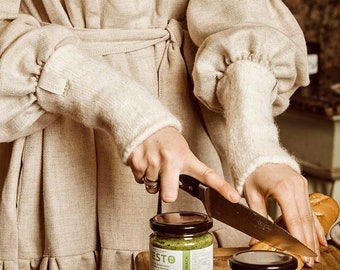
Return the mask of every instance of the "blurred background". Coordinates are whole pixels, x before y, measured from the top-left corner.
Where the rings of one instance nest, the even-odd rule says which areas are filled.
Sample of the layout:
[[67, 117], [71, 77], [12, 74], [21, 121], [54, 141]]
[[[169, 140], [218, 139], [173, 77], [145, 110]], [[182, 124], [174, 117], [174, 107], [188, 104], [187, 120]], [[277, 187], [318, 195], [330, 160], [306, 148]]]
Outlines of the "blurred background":
[[[299, 89], [292, 97], [290, 108], [277, 118], [282, 144], [290, 153], [294, 155], [301, 164], [304, 176], [309, 180], [309, 192], [320, 192], [334, 197], [340, 205], [340, 0], [282, 0], [295, 16], [305, 35], [308, 53], [309, 73], [311, 82], [309, 86]], [[272, 212], [279, 211], [273, 205]]]

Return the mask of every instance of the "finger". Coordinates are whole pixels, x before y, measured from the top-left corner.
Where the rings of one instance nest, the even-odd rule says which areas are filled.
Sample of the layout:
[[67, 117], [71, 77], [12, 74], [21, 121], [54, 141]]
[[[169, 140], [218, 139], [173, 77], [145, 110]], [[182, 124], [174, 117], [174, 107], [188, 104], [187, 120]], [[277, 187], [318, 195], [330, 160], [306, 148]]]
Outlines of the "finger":
[[[310, 222], [306, 222], [306, 218], [300, 216], [300, 212], [298, 208], [294, 206], [296, 206], [296, 204], [292, 204], [289, 209], [289, 211], [284, 211], [285, 207], [281, 207], [287, 229], [291, 234], [315, 252], [317, 253], [317, 251], [313, 240], [311, 241], [309, 240], [307, 234], [306, 236], [306, 232], [309, 232], [311, 234], [311, 238], [314, 239], [314, 233], [312, 228], [311, 225], [305, 224]], [[314, 258], [307, 257], [303, 256], [301, 256], [301, 258], [305, 264], [311, 267], [314, 265]]]
[[[318, 247], [318, 243], [315, 243], [315, 233], [314, 222], [309, 202], [308, 195], [302, 196], [298, 196], [286, 194], [285, 200], [280, 200], [279, 204], [283, 214], [288, 231], [290, 231], [292, 235], [299, 239], [299, 240], [317, 253], [319, 249]], [[312, 258], [302, 257], [303, 261], [309, 266], [312, 267], [314, 264], [314, 259]], [[303, 192], [299, 194], [304, 194]]]
[[145, 171], [146, 165], [144, 166], [143, 167], [141, 163], [140, 165], [140, 168], [136, 168], [135, 166], [130, 165], [131, 170], [133, 174], [135, 181], [140, 184], [144, 184], [144, 182], [143, 178], [145, 175]]
[[161, 197], [164, 202], [169, 203], [176, 201], [177, 197], [178, 197], [179, 181], [179, 176], [180, 172], [174, 168], [165, 167], [163, 170], [160, 177], [161, 179], [160, 183]]
[[320, 222], [316, 215], [313, 212], [314, 223], [315, 221], [315, 227], [317, 234], [317, 238], [320, 244], [324, 246], [327, 246], [327, 240], [325, 236], [325, 232], [326, 233], [323, 228], [323, 227]]
[[[318, 243], [324, 246], [327, 246], [327, 241], [325, 236], [325, 232], [323, 228], [323, 227], [315, 214], [313, 212], [313, 216], [315, 227], [315, 233], [314, 237], [315, 239], [315, 243]], [[316, 247], [317, 256], [315, 260], [316, 262], [320, 262], [320, 258], [321, 254], [320, 247], [318, 244]]]
[[251, 238], [249, 242], [249, 245], [250, 247], [254, 245], [260, 241], [254, 238]]
[[[247, 193], [246, 199], [248, 204], [250, 208], [263, 216], [267, 218], [268, 218], [268, 214], [266, 206], [266, 202], [260, 194], [252, 194], [248, 195]], [[251, 246], [257, 243], [258, 241], [257, 239], [253, 238], [252, 237], [248, 244]]]
[[145, 172], [147, 167], [147, 163], [146, 162], [142, 157], [141, 153], [140, 153], [136, 151], [129, 157], [128, 162], [128, 166], [130, 167], [134, 177], [135, 181], [140, 184], [144, 184], [143, 177], [145, 176]]
[[[305, 259], [305, 263], [309, 266], [312, 267], [314, 263], [315, 262], [317, 261], [318, 262], [320, 258], [320, 247], [319, 245], [317, 232], [315, 228], [315, 221], [310, 223], [312, 223], [311, 229], [312, 227], [312, 244], [310, 245], [311, 249], [315, 252], [317, 256], [313, 258], [310, 258], [306, 257], [302, 259]], [[312, 212], [312, 218], [314, 221], [314, 215]], [[307, 238], [307, 242], [309, 241]], [[314, 243], [314, 247], [313, 245]]]
[[[310, 247], [313, 251], [314, 250], [317, 255], [317, 257], [320, 257], [320, 247], [316, 230], [315, 226], [314, 215], [312, 211], [309, 199], [308, 193], [307, 190], [305, 194], [306, 194], [304, 199], [301, 199], [305, 205], [305, 210], [301, 210], [304, 208], [297, 208], [300, 210], [300, 214], [302, 225], [303, 223], [303, 228], [304, 236], [306, 240], [306, 245]], [[306, 264], [312, 267], [316, 258], [309, 258], [309, 265], [308, 263]], [[301, 198], [304, 196], [300, 196]]]
[[152, 180], [150, 180], [146, 177], [143, 177], [142, 179], [145, 185], [145, 188], [148, 193], [153, 194], [154, 194], [158, 192], [160, 187], [159, 180], [157, 179], [156, 181]]
[[[158, 181], [160, 177], [159, 174], [159, 169], [154, 167], [152, 170], [150, 167], [148, 167], [145, 172], [143, 176], [143, 178], [146, 178], [148, 182], [149, 181], [154, 182]], [[143, 181], [144, 183], [146, 182], [144, 181]]]
[[[319, 243], [318, 238], [318, 233], [316, 229], [314, 231], [313, 237], [314, 236], [315, 249], [314, 249], [317, 255], [317, 257], [315, 259], [316, 262], [319, 262], [320, 260], [320, 246], [316, 243]], [[315, 223], [315, 227], [318, 225], [316, 225], [317, 223], [315, 222], [315, 218], [316, 218], [314, 214], [313, 213], [313, 218]]]
[[147, 165], [148, 166], [143, 177], [143, 183], [144, 181], [146, 191], [151, 194], [154, 194], [158, 192], [160, 188], [159, 179], [160, 163], [158, 158], [156, 158], [150, 159], [149, 157]]
[[184, 173], [185, 173], [195, 178], [205, 185], [209, 186], [217, 191], [228, 200], [235, 203], [240, 201], [240, 195], [233, 186], [229, 183], [213, 170], [200, 161], [194, 156], [187, 164], [188, 164], [184, 169]]
[[260, 214], [266, 218], [268, 218], [268, 214], [266, 204], [266, 202], [264, 198], [258, 194], [251, 194], [253, 195], [248, 195], [246, 196], [246, 200], [250, 208]]
[[135, 175], [133, 172], [135, 180], [138, 184], [144, 184], [144, 180], [143, 177], [135, 176]]
[[145, 184], [144, 177], [151, 181], [156, 181], [159, 177], [159, 173], [160, 163], [159, 156], [155, 155], [153, 155], [146, 157], [146, 153], [137, 147], [139, 151], [135, 150], [131, 155], [128, 160], [128, 164], [130, 167], [134, 176], [136, 182], [140, 184]]

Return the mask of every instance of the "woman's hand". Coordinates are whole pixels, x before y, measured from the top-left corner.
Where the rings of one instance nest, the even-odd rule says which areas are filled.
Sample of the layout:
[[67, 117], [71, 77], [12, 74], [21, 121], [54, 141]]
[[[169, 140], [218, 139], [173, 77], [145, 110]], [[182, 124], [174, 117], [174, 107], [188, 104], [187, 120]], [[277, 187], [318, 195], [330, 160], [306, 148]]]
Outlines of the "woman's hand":
[[[319, 244], [323, 245], [327, 245], [322, 226], [312, 212], [308, 195], [308, 185], [306, 179], [287, 165], [281, 164], [265, 164], [254, 171], [248, 178], [244, 186], [244, 195], [250, 207], [264, 216], [267, 217], [266, 203], [269, 198], [274, 198], [277, 202], [282, 212], [288, 231], [303, 243], [315, 251], [318, 256], [315, 260], [318, 261], [320, 256], [320, 251]], [[314, 258], [303, 258], [305, 263], [309, 266], [313, 266], [314, 262]]]
[[239, 193], [227, 182], [212, 169], [207, 166], [196, 158], [189, 148], [188, 144], [182, 135], [174, 128], [170, 127], [166, 127], [153, 134], [134, 150], [128, 159], [128, 163], [131, 168], [135, 178], [138, 183], [143, 183], [143, 178], [146, 178], [150, 181], [156, 181], [161, 178], [160, 187], [161, 197], [164, 202], [174, 202], [177, 198], [179, 186], [179, 174], [187, 174], [197, 179], [201, 182], [215, 189], [228, 200], [232, 202], [237, 202], [241, 199]]

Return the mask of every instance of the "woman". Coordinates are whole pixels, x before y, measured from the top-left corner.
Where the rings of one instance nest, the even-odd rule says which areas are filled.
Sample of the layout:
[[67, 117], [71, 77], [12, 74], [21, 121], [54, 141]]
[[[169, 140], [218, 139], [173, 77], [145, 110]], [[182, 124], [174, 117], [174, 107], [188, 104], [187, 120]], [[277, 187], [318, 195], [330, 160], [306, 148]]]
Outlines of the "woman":
[[[306, 180], [300, 175], [298, 163], [280, 146], [273, 117], [284, 111], [289, 103], [289, 98], [299, 86], [308, 84], [305, 41], [296, 21], [281, 1], [226, 0], [212, 1], [193, 0], [189, 1], [126, 1], [120, 0], [82, 1], [6, 0], [1, 3], [0, 41], [1, 47], [0, 135], [1, 149], [0, 260], [4, 269], [134, 269], [134, 255], [148, 247], [148, 220], [156, 213], [157, 197], [144, 191], [144, 186], [134, 184], [160, 180], [161, 198], [168, 203], [163, 211], [178, 210], [205, 211], [199, 201], [183, 193], [178, 193], [178, 174], [188, 174], [213, 187], [228, 199], [236, 203], [243, 194], [251, 208], [266, 216], [265, 203], [270, 196], [278, 201], [291, 233], [318, 253], [319, 244], [326, 243], [319, 223], [313, 219], [308, 200]], [[244, 245], [247, 238], [216, 221], [214, 231], [217, 246]], [[313, 266], [314, 260], [306, 257], [306, 263]]]

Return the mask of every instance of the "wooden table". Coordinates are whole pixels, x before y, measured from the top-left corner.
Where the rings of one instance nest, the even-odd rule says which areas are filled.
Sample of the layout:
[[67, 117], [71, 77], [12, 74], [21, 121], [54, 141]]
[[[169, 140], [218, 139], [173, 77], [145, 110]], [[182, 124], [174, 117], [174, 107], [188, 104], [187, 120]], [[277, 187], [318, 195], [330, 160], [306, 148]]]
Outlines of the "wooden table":
[[[327, 248], [322, 247], [321, 259], [321, 263], [316, 263], [312, 270], [335, 270], [340, 269], [340, 249], [339, 249], [330, 243]], [[228, 258], [236, 252], [248, 249], [249, 248], [214, 248], [214, 270], [231, 270], [228, 266]], [[137, 255], [136, 262], [137, 270], [149, 270], [149, 252], [142, 252]], [[312, 268], [305, 267], [302, 269], [310, 269]]]

